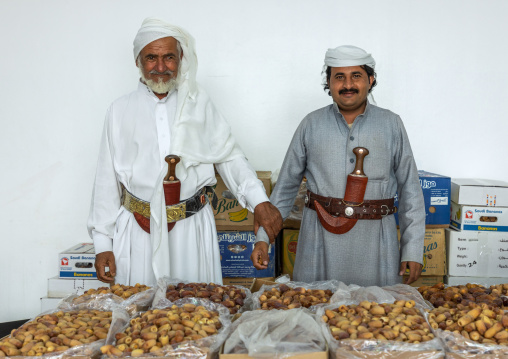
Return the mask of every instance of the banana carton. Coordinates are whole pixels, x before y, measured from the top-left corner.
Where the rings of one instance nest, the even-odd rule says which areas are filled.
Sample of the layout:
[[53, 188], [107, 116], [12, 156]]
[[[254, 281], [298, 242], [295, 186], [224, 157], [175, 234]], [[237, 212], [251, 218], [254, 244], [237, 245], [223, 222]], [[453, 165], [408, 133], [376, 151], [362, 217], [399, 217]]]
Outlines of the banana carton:
[[253, 265], [250, 259], [254, 246], [256, 237], [253, 231], [218, 231], [218, 240], [221, 259], [222, 277], [241, 277], [245, 278], [262, 277], [275, 277], [275, 247], [271, 244], [268, 251], [269, 259], [268, 268], [261, 270], [257, 270]]
[[[215, 195], [209, 195], [210, 202], [213, 209], [217, 230], [222, 231], [232, 230], [253, 231], [253, 223], [254, 215], [246, 209], [241, 206], [238, 201], [229, 189], [228, 189], [220, 175], [216, 174], [217, 183], [214, 188]], [[270, 179], [271, 175], [271, 171], [259, 171], [256, 172], [264, 187], [267, 195], [269, 198], [271, 191], [271, 184]]]

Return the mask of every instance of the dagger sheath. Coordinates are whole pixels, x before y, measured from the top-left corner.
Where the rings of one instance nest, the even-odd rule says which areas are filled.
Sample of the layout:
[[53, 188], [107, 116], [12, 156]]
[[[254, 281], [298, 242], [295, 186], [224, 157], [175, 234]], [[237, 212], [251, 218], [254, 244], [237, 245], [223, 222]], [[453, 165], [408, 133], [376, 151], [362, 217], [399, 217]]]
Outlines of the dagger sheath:
[[[346, 189], [344, 197], [344, 202], [346, 205], [357, 206], [363, 202], [366, 188], [368, 182], [368, 178], [363, 171], [363, 163], [364, 157], [368, 155], [369, 151], [365, 148], [359, 147], [352, 149], [356, 156], [356, 162], [355, 169], [347, 177]], [[357, 221], [355, 218], [337, 217], [332, 215], [320, 204], [316, 201], [314, 201], [314, 206], [321, 224], [328, 231], [335, 234], [342, 234], [346, 233], [353, 228]]]

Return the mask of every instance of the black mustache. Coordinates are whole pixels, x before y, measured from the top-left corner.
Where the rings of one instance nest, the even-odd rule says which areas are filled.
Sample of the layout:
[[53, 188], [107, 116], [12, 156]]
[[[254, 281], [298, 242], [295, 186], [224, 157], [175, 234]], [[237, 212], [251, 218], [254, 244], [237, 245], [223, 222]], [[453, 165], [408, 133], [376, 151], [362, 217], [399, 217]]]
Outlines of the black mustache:
[[339, 91], [339, 94], [343, 94], [347, 92], [352, 92], [359, 93], [359, 90], [352, 88], [350, 89], [343, 89]]

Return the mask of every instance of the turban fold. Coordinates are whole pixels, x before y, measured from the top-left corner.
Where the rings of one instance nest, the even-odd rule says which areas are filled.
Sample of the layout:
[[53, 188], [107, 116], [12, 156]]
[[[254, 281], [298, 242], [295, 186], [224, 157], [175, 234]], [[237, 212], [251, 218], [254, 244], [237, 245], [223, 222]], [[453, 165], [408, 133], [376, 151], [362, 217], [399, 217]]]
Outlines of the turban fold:
[[197, 57], [195, 51], [195, 42], [193, 37], [185, 30], [179, 27], [167, 23], [157, 18], [149, 17], [144, 20], [141, 27], [138, 31], [133, 43], [133, 51], [135, 60], [137, 60], [139, 54], [144, 47], [154, 41], [166, 37], [174, 37], [179, 43], [183, 52], [183, 55], [180, 66], [180, 83], [187, 81], [190, 93], [195, 92], [197, 87], [196, 83], [197, 61]]
[[374, 69], [375, 67], [375, 61], [371, 55], [362, 49], [351, 45], [344, 45], [332, 49], [328, 49], [326, 53], [324, 62], [326, 66], [335, 67], [342, 67], [357, 66], [366, 65]]

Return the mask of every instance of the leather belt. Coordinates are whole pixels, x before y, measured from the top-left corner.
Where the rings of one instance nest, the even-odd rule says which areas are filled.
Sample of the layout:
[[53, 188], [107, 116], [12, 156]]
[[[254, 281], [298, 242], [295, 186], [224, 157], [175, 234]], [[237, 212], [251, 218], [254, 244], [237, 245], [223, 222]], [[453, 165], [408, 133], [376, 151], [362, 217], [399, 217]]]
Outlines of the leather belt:
[[348, 203], [340, 198], [326, 197], [318, 195], [308, 190], [305, 199], [305, 206], [311, 209], [315, 210], [314, 201], [315, 200], [325, 208], [330, 215], [354, 219], [373, 219], [371, 220], [381, 219], [386, 216], [397, 212], [397, 208], [394, 204], [394, 198], [377, 200], [365, 200], [360, 203]]
[[[213, 187], [206, 186], [202, 188], [191, 197], [176, 204], [170, 206], [166, 206], [167, 220], [168, 223], [172, 223], [189, 217], [196, 213], [204, 207], [209, 202], [207, 193], [213, 191]], [[135, 196], [127, 190], [122, 183], [122, 194], [121, 203], [130, 213], [136, 213], [150, 220], [150, 202], [145, 201]]]

